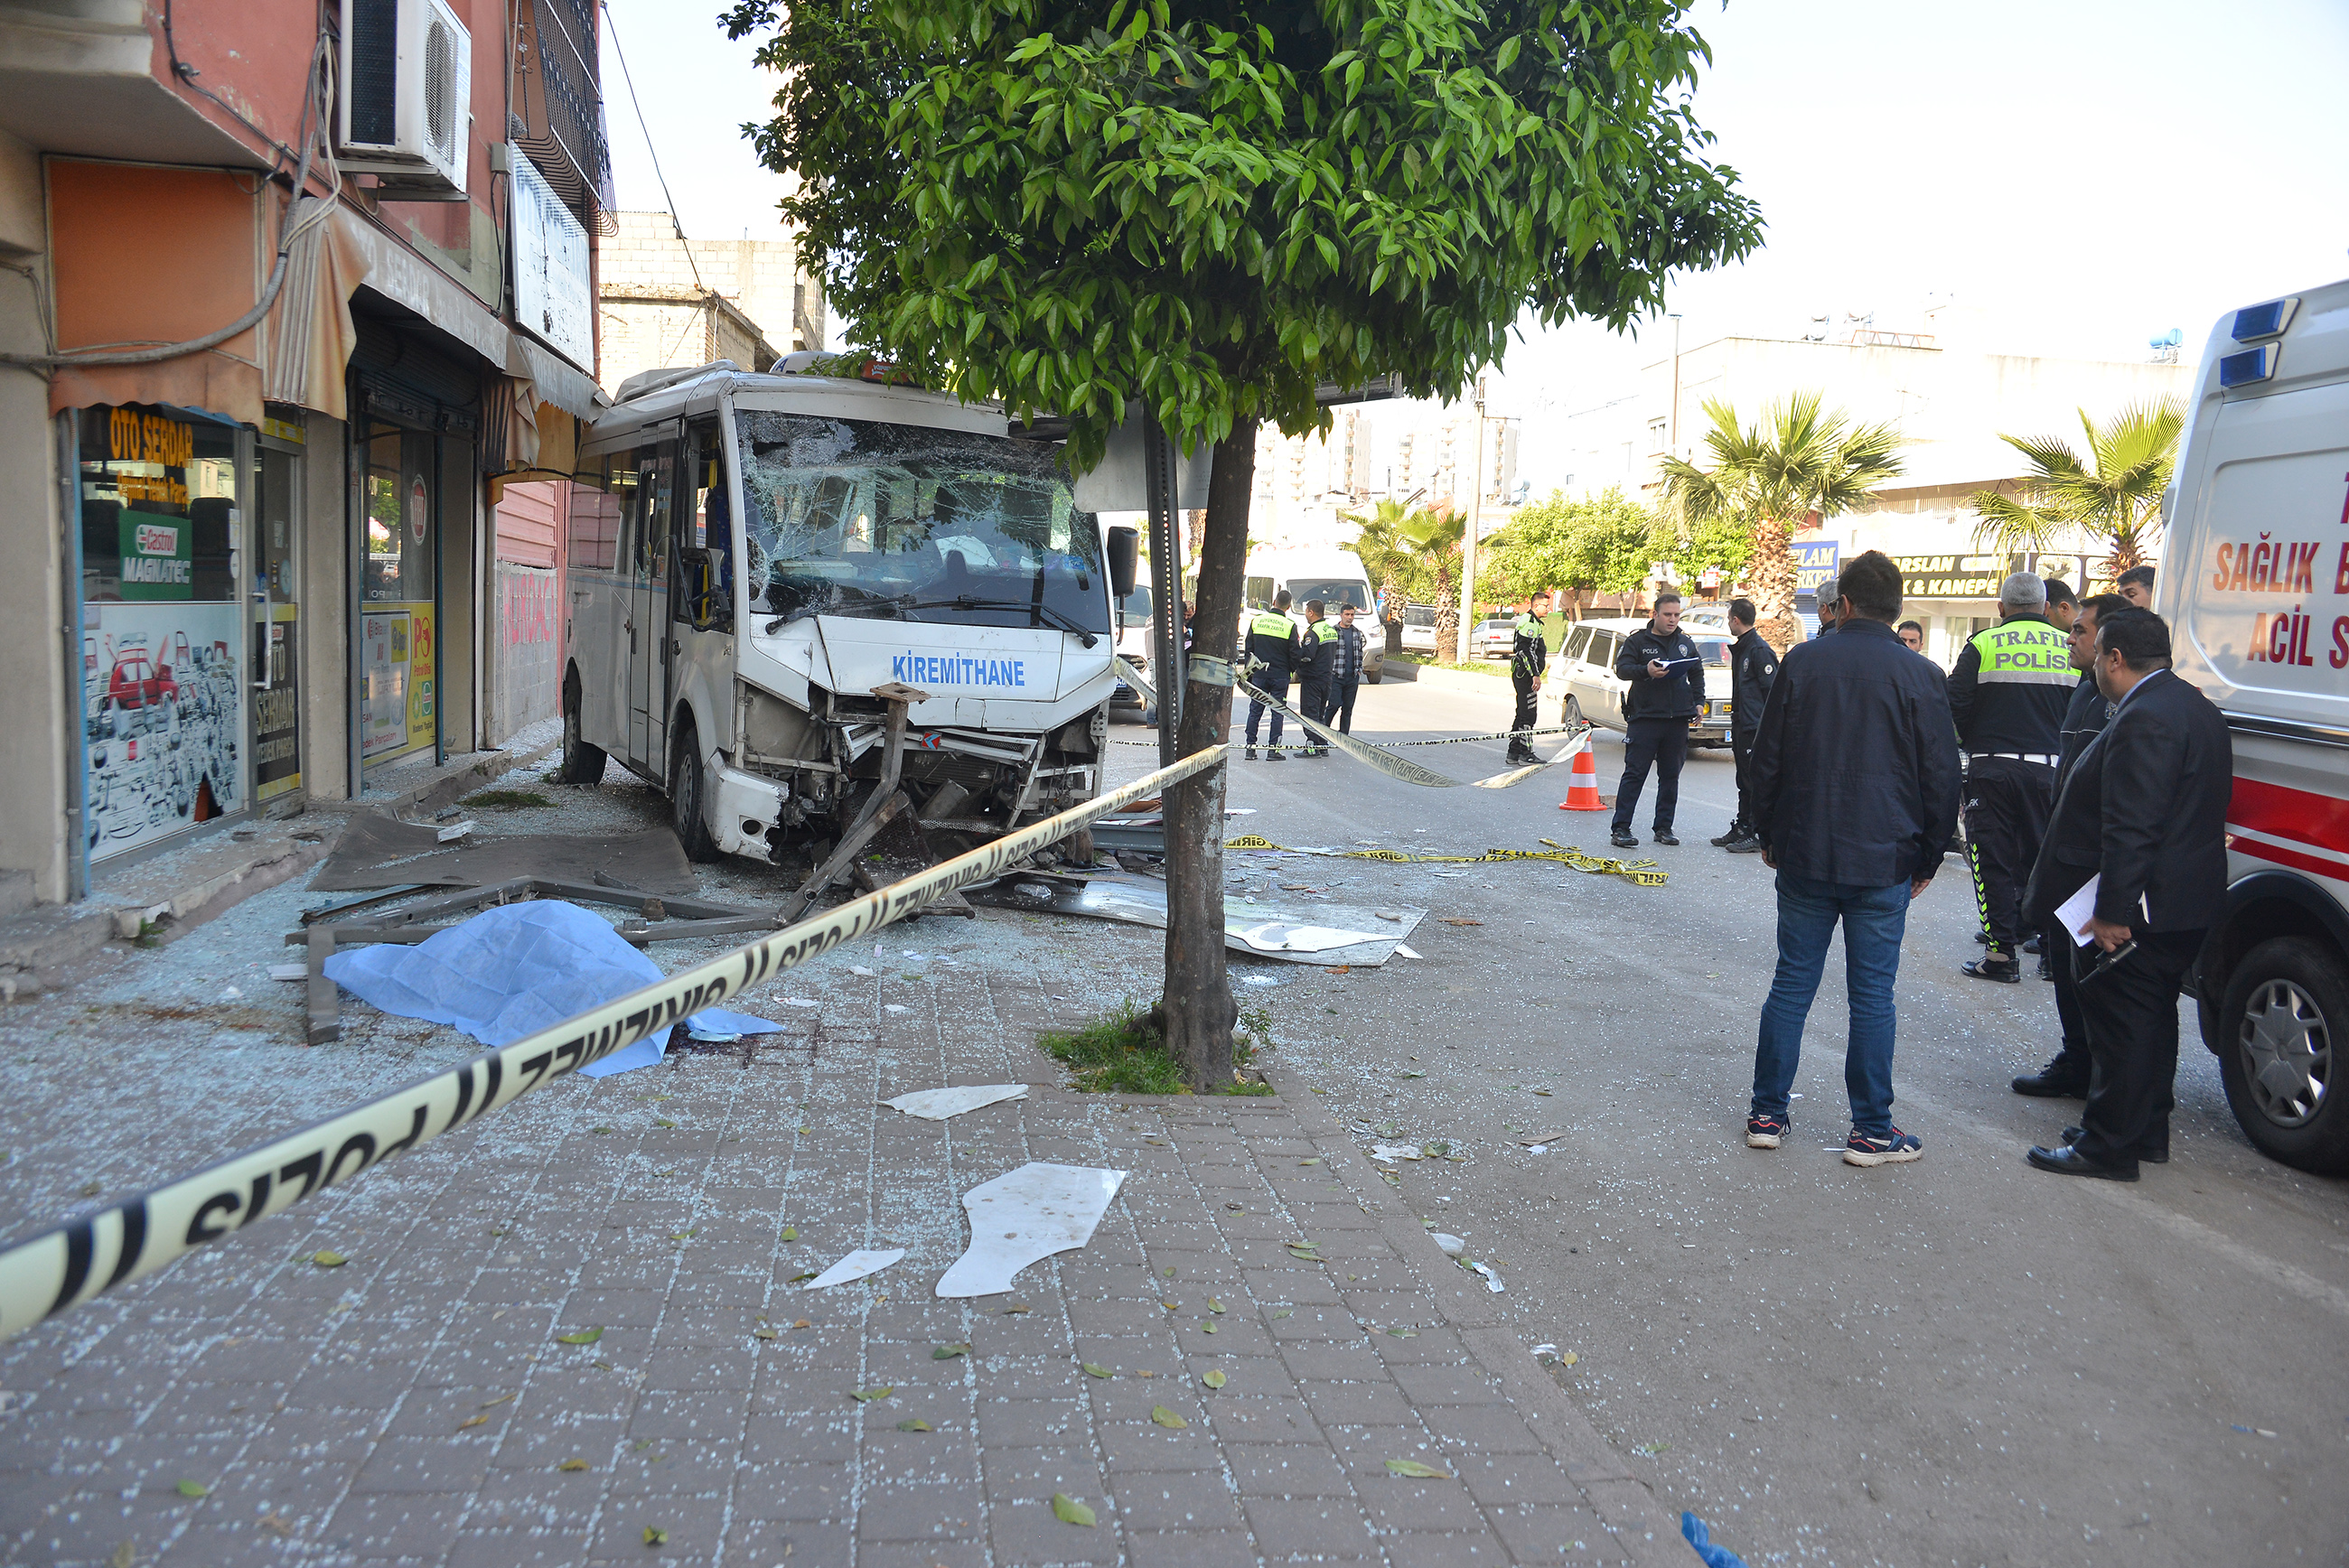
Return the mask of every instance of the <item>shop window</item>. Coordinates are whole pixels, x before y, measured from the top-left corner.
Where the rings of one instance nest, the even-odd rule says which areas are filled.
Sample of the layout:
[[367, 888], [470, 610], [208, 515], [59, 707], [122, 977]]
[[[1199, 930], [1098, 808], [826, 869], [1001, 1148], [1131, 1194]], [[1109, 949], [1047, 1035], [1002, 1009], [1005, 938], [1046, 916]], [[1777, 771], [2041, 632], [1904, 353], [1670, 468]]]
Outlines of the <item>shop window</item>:
[[100, 406], [80, 415], [84, 734], [88, 758], [84, 849], [96, 861], [166, 839], [195, 824], [247, 808], [245, 632], [238, 590], [240, 503], [236, 428], [162, 407]]

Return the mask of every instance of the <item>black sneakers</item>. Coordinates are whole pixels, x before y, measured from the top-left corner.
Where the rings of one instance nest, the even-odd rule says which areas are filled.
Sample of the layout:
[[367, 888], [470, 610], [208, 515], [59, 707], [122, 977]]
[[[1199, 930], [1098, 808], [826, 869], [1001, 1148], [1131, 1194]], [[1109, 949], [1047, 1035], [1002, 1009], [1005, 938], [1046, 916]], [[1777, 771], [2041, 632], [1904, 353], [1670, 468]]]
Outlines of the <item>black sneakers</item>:
[[1640, 841], [1638, 838], [1625, 830], [1617, 829], [1610, 831], [1610, 843], [1616, 847], [1626, 848], [1638, 847]]
[[1961, 966], [1961, 973], [1969, 977], [2008, 984], [2019, 984], [2022, 977], [2020, 961], [1993, 948], [1982, 959], [1965, 962]]

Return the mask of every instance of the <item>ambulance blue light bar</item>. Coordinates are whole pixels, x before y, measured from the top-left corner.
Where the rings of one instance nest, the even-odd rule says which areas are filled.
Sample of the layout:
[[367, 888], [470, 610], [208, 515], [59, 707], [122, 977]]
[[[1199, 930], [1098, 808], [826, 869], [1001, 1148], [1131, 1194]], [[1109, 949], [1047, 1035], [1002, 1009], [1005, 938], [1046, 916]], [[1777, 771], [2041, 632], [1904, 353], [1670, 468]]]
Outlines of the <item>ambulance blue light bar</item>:
[[2284, 331], [2300, 303], [2297, 297], [2288, 297], [2241, 309], [2235, 314], [2230, 336], [2239, 343], [2277, 336]]
[[2274, 377], [2278, 355], [2278, 344], [2269, 343], [2221, 357], [2218, 368], [2220, 387], [2227, 389], [2265, 382]]

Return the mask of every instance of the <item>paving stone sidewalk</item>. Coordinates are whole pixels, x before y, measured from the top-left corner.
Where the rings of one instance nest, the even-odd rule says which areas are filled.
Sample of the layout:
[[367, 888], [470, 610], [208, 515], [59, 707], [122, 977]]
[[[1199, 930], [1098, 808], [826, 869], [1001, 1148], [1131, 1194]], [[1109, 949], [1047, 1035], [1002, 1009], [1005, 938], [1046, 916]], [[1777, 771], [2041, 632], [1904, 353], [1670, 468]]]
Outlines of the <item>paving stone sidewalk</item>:
[[[828, 965], [836, 999], [751, 1054], [699, 1053], [597, 1082], [572, 1079], [0, 1349], [0, 1562], [32, 1564], [542, 1564], [600, 1563], [884, 1565], [1672, 1563], [1691, 1558], [1677, 1532], [1501, 1318], [1484, 1284], [1450, 1263], [1312, 1096], [1154, 1099], [1068, 1093], [1033, 1038], [1069, 1014], [1056, 958], [978, 968], [936, 990]], [[961, 1193], [1031, 1159], [1114, 1167], [1131, 1174], [1089, 1246], [1030, 1267], [1009, 1296], [942, 1303], [931, 1287], [967, 1243]], [[1030, 1096], [934, 1124], [876, 1105], [920, 1087], [1028, 1081]], [[864, 1283], [813, 1293], [794, 1282], [860, 1246], [905, 1246], [904, 1261]], [[1028, 942], [1018, 916], [957, 924], [988, 946]], [[1056, 1493], [1092, 1510], [1090, 1528], [1055, 1516]], [[1442, 1477], [1397, 1476], [1389, 1461], [1418, 1461]], [[806, 970], [783, 993], [822, 994]]]

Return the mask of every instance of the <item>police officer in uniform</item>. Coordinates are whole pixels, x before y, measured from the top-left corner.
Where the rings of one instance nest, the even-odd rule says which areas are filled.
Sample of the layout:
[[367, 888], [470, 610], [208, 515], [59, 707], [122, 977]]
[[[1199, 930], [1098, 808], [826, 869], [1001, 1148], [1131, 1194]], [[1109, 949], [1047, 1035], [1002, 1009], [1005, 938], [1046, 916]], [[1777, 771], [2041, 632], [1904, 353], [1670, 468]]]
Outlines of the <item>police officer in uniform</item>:
[[1678, 627], [1682, 599], [1669, 588], [1657, 595], [1651, 622], [1624, 641], [1616, 662], [1617, 676], [1630, 684], [1622, 698], [1626, 725], [1625, 766], [1619, 783], [1609, 842], [1618, 847], [1636, 847], [1640, 841], [1630, 829], [1651, 766], [1658, 780], [1651, 836], [1657, 844], [1678, 845], [1673, 830], [1680, 776], [1686, 756], [1689, 724], [1701, 710], [1704, 690], [1702, 664], [1694, 642]]
[[[1338, 628], [1325, 618], [1325, 603], [1319, 599], [1306, 601], [1307, 624], [1302, 633], [1299, 652], [1299, 713], [1317, 723], [1326, 724], [1334, 707], [1332, 684]], [[1326, 757], [1327, 747], [1310, 747], [1300, 754], [1307, 758]]]
[[1737, 853], [1759, 852], [1763, 848], [1752, 816], [1751, 754], [1778, 665], [1778, 655], [1756, 631], [1757, 612], [1751, 599], [1735, 597], [1728, 607], [1728, 624], [1734, 637], [1729, 651], [1733, 689], [1731, 736], [1738, 796], [1737, 815], [1726, 832], [1710, 841]]
[[[1270, 696], [1285, 702], [1293, 672], [1302, 648], [1296, 627], [1287, 613], [1292, 597], [1284, 588], [1277, 592], [1270, 606], [1253, 616], [1246, 641], [1248, 681]], [[1257, 760], [1257, 739], [1259, 721], [1266, 710], [1262, 700], [1251, 697], [1245, 724], [1246, 759]], [[1283, 713], [1275, 709], [1270, 716], [1268, 761], [1283, 759], [1279, 745], [1283, 724]]]
[[2053, 804], [2062, 724], [2076, 682], [2065, 634], [2048, 620], [2045, 583], [2034, 573], [2018, 572], [2004, 580], [1999, 594], [2002, 621], [1968, 640], [1945, 684], [1968, 766], [1963, 819], [1982, 922], [1990, 938], [1984, 957], [1961, 966], [1970, 977], [2010, 983], [2021, 981], [2022, 893], [2041, 846]]
[[1532, 748], [1530, 731], [1537, 725], [1537, 695], [1546, 669], [1548, 648], [1546, 635], [1550, 596], [1538, 591], [1530, 599], [1527, 611], [1516, 616], [1514, 631], [1510, 671], [1516, 701], [1506, 759], [1513, 763], [1533, 764], [1542, 760]]

